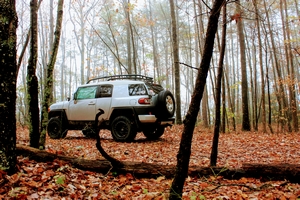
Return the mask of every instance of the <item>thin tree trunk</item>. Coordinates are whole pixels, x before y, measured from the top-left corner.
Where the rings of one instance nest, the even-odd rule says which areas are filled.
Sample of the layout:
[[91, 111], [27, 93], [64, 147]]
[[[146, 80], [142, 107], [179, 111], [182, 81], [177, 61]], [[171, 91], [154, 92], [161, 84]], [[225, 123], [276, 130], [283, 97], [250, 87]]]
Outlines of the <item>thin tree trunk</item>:
[[[240, 48], [240, 53], [241, 71], [242, 79], [241, 83], [242, 87], [242, 112], [243, 110], [242, 117], [243, 115], [242, 124], [242, 130], [245, 131], [250, 131], [251, 129], [249, 117], [248, 100], [248, 92], [247, 73], [247, 69], [246, 58], [245, 51], [246, 53], [245, 44], [245, 38], [244, 34], [243, 21], [241, 17], [237, 20], [237, 26], [238, 36]], [[237, 14], [241, 15], [241, 9], [240, 0], [236, 0], [236, 6]]]
[[223, 63], [225, 54], [226, 40], [226, 12], [227, 14], [226, 8], [226, 4], [223, 5], [223, 10], [222, 21], [223, 19], [222, 34], [221, 43], [220, 54], [217, 78], [216, 83], [216, 101], [215, 120], [214, 133], [212, 147], [210, 159], [210, 166], [216, 166], [217, 162], [218, 149], [219, 135], [219, 134], [221, 115], [220, 110], [221, 112], [221, 94], [222, 90], [221, 89], [222, 83], [223, 67]]
[[39, 112], [38, 89], [38, 79], [36, 75], [37, 60], [38, 54], [37, 49], [38, 51], [38, 39], [37, 18], [38, 20], [37, 13], [38, 4], [37, 0], [31, 0], [30, 4], [31, 14], [30, 20], [31, 22], [30, 26], [31, 32], [30, 53], [30, 57], [28, 62], [27, 71], [27, 85], [28, 95], [29, 113], [29, 117], [30, 121], [29, 125], [30, 145], [31, 147], [38, 148], [39, 146], [39, 140], [40, 136], [39, 127]]
[[259, 60], [261, 79], [261, 93], [262, 111], [262, 130], [265, 134], [266, 130], [266, 112], [265, 103], [266, 105], [265, 98], [265, 87], [264, 72], [263, 65], [262, 48], [263, 50], [262, 43], [260, 27], [259, 11], [257, 5], [257, 0], [253, 0], [254, 8], [255, 6], [256, 20], [257, 28], [259, 47]]
[[205, 86], [203, 96], [203, 100], [201, 106], [202, 104], [201, 108], [202, 124], [202, 125], [204, 128], [208, 128], [209, 127], [208, 112], [208, 103], [207, 105], [208, 99], [208, 95], [207, 86]]
[[180, 145], [179, 151], [177, 155], [177, 165], [175, 175], [170, 190], [170, 200], [175, 199], [181, 199], [182, 195], [183, 186], [188, 173], [189, 162], [190, 158], [191, 150], [191, 145], [193, 134], [194, 129], [204, 89], [213, 51], [215, 35], [218, 27], [218, 23], [220, 12], [221, 5], [226, 1], [222, 0], [215, 0], [212, 9], [210, 13], [206, 35], [203, 55], [196, 81], [195, 89], [193, 93], [191, 103], [187, 114], [184, 123], [184, 127], [181, 140]]
[[283, 41], [287, 41], [289, 42], [285, 42], [285, 46], [287, 62], [288, 64], [286, 65], [288, 74], [288, 79], [289, 77], [290, 81], [288, 81], [289, 96], [289, 108], [292, 120], [293, 125], [293, 129], [296, 133], [299, 129], [298, 128], [298, 119], [297, 115], [298, 111], [296, 98], [295, 87], [296, 82], [295, 79], [295, 75], [294, 66], [293, 55], [291, 51], [292, 47], [291, 48], [291, 43], [290, 28], [288, 20], [289, 18], [287, 10], [287, 4], [286, 0], [282, 1], [281, 0], [281, 4], [283, 1], [284, 6], [283, 11], [283, 15], [284, 15], [282, 24], [285, 24], [283, 31], [285, 34], [283, 35], [286, 35], [286, 39]]
[[[127, 40], [126, 38], [127, 44], [127, 70], [129, 74], [132, 74], [132, 55], [131, 51], [132, 53], [131, 46], [131, 35], [130, 35], [131, 33], [129, 25], [129, 23], [127, 23], [127, 24], [126, 28], [126, 32]], [[128, 5], [130, 1], [128, 0], [128, 3], [127, 0], [123, 0], [124, 8], [124, 10], [126, 17], [127, 22], [128, 22], [129, 22], [130, 15]], [[155, 72], [155, 70], [153, 71]], [[155, 73], [154, 74], [155, 77]]]
[[[230, 84], [229, 86], [228, 70], [225, 70], [224, 76], [224, 80], [226, 85], [227, 90], [227, 94], [228, 108], [230, 112], [226, 112], [228, 113], [230, 113], [226, 115], [230, 118], [231, 124], [232, 125], [234, 132], [236, 129], [235, 117], [234, 113], [235, 112], [234, 110], [234, 106], [232, 102], [231, 91]], [[226, 61], [227, 59], [229, 57], [226, 57]], [[227, 61], [226, 63], [228, 63]]]
[[[285, 123], [283, 119], [286, 117], [287, 117], [287, 113], [286, 109], [288, 108], [287, 104], [286, 95], [284, 88], [282, 83], [283, 83], [282, 73], [281, 72], [277, 55], [276, 45], [275, 44], [273, 32], [271, 28], [271, 24], [270, 19], [268, 14], [268, 10], [266, 4], [266, 0], [264, 0], [264, 8], [266, 13], [266, 17], [269, 31], [272, 48], [272, 51], [274, 60], [275, 68], [274, 70], [277, 74], [278, 79], [276, 87], [277, 88], [277, 84], [279, 89], [277, 89], [275, 89], [280, 91], [275, 93], [278, 93], [276, 94], [278, 98], [279, 114], [278, 119], [279, 117], [279, 122], [283, 128]], [[287, 122], [288, 126], [288, 130], [291, 130], [290, 122], [289, 121]], [[279, 92], [280, 94], [280, 95], [278, 94]]]
[[63, 14], [63, 6], [64, 0], [59, 0], [58, 3], [57, 11], [57, 15], [55, 35], [53, 46], [53, 48], [50, 60], [47, 66], [47, 77], [45, 85], [44, 93], [45, 99], [43, 102], [42, 106], [41, 133], [40, 145], [43, 150], [45, 148], [46, 130], [48, 119], [48, 109], [51, 103], [49, 98], [51, 95], [53, 91], [53, 72], [55, 64], [60, 41], [61, 29]]
[[175, 16], [175, 11], [174, 0], [169, 0], [170, 4], [171, 15], [172, 23], [172, 41], [174, 66], [175, 74], [175, 87], [176, 107], [176, 124], [182, 124], [181, 114], [181, 110], [180, 85], [180, 79], [179, 60], [179, 54], [177, 32], [177, 24]]

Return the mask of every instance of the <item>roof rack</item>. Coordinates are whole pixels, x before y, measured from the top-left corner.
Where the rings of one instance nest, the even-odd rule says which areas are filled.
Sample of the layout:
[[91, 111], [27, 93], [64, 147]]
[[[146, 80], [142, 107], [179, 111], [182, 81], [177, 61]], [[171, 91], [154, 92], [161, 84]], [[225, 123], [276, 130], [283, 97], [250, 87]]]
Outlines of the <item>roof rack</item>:
[[152, 77], [148, 77], [143, 75], [130, 74], [128, 75], [118, 75], [106, 76], [98, 77], [91, 79], [87, 81], [87, 84], [93, 81], [99, 80], [102, 79], [106, 81], [121, 80], [129, 79], [130, 80], [138, 80], [143, 81], [148, 83], [153, 84], [153, 79]]

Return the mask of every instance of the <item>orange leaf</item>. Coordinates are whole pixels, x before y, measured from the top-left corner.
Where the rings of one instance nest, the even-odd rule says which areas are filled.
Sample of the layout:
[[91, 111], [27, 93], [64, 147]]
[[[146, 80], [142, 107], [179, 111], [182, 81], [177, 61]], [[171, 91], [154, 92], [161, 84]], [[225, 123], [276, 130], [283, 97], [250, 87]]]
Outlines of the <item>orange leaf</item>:
[[232, 22], [234, 20], [236, 23], [241, 20], [241, 14], [237, 13], [235, 14], [230, 16]]

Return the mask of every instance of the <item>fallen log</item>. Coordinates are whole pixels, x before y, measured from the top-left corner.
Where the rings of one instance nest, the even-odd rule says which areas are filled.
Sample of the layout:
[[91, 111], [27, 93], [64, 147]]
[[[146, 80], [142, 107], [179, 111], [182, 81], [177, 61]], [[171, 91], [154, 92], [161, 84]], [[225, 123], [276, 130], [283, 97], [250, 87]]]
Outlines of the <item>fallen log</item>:
[[[132, 162], [121, 162], [125, 165], [118, 167], [113, 167], [109, 161], [103, 159], [101, 160], [90, 160], [79, 158], [60, 155], [51, 153], [22, 145], [17, 145], [17, 155], [21, 155], [40, 162], [50, 162], [56, 159], [68, 162], [74, 167], [84, 170], [93, 171], [106, 174], [110, 171], [120, 173], [131, 173], [138, 177], [151, 177], [164, 176], [171, 179], [175, 173], [176, 167], [175, 165], [162, 165], [150, 163]], [[238, 179], [242, 177], [247, 177], [260, 178], [266, 180], [287, 180], [291, 182], [300, 183], [300, 165], [286, 164], [285, 163], [273, 165], [265, 164], [260, 164], [244, 163], [241, 168], [237, 169], [222, 167], [197, 167], [193, 166], [189, 168], [189, 176], [222, 176], [228, 179]]]

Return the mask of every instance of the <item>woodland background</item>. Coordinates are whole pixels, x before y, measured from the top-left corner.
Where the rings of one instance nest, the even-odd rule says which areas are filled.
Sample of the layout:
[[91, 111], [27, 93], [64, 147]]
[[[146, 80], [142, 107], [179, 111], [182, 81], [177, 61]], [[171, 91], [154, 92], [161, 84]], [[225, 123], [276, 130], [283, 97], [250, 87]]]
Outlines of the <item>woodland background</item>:
[[[64, 100], [72, 95], [78, 85], [83, 84], [92, 77], [119, 74], [141, 74], [154, 77], [155, 81], [176, 93], [176, 100], [180, 102], [180, 117], [184, 117], [189, 105], [203, 49], [206, 27], [212, 2], [197, 0], [184, 1], [180, 0], [175, 1], [175, 15], [177, 22], [177, 31], [179, 55], [179, 60], [174, 63], [170, 8], [169, 1], [165, 0], [114, 1], [102, 0], [91, 1], [77, 0], [72, 0], [64, 2], [61, 36], [57, 58], [54, 70], [54, 86], [52, 102]], [[222, 93], [222, 122], [221, 131], [235, 130], [237, 124], [241, 124], [245, 115], [244, 105], [246, 104], [250, 123], [252, 128], [257, 130], [260, 122], [265, 133], [267, 124], [275, 126], [277, 131], [298, 131], [299, 88], [300, 24], [299, 2], [295, 0], [269, 1], [228, 1], [226, 21], [220, 20], [218, 25], [227, 24]], [[39, 104], [44, 100], [43, 92], [47, 69], [47, 64], [50, 58], [54, 37], [57, 2], [52, 0], [41, 1], [38, 13], [38, 63], [36, 71], [39, 85]], [[216, 39], [212, 61], [198, 119], [203, 126], [207, 127], [213, 124], [215, 116], [215, 94], [218, 64], [221, 45], [220, 39], [221, 33], [220, 27]], [[27, 48], [21, 62], [18, 76], [17, 121], [25, 125], [28, 121], [28, 106], [26, 102], [26, 80], [29, 51]], [[16, 2], [19, 23], [18, 28], [17, 47], [19, 56], [23, 49], [30, 26], [30, 1], [21, 0]], [[179, 79], [180, 86], [179, 90], [175, 86], [175, 79]], [[176, 66], [180, 73], [175, 74]]]
[[[104, 196], [128, 199], [134, 195], [138, 198], [181, 199], [229, 198], [233, 197], [242, 198], [295, 199], [299, 197], [299, 185], [291, 182], [299, 182], [298, 151], [299, 63], [299, 6], [297, 1], [230, 1], [216, 0], [212, 3], [204, 1], [107, 1], [56, 1], [31, 0], [30, 4], [26, 1], [2, 1], [0, 7], [1, 63], [0, 85], [1, 113], [6, 117], [0, 120], [1, 127], [0, 142], [1, 163], [0, 178], [0, 197], [34, 198], [54, 196], [58, 197], [67, 196], [78, 198], [88, 197], [99, 198]], [[181, 124], [184, 117], [183, 125], [176, 125], [166, 130], [166, 134], [158, 141], [146, 141], [142, 138], [137, 137], [136, 143], [120, 145], [112, 142], [109, 134], [100, 130], [104, 146], [111, 145], [110, 152], [120, 160], [118, 164], [104, 160], [79, 159], [78, 156], [88, 157], [84, 152], [95, 152], [94, 140], [80, 137], [77, 132], [62, 141], [53, 141], [45, 135], [47, 109], [50, 103], [70, 97], [77, 86], [96, 76], [128, 73], [153, 76], [156, 82], [173, 91], [177, 100], [176, 123]], [[148, 163], [139, 163], [139, 170], [148, 170], [153, 175], [151, 166], [175, 175], [172, 182], [164, 176], [153, 179], [136, 179], [136, 165], [124, 160], [133, 160], [132, 154], [138, 159], [146, 159]], [[78, 163], [92, 163], [91, 168], [104, 167], [108, 170], [133, 170], [133, 174], [119, 175], [114, 172], [105, 175], [73, 168], [62, 160], [68, 161], [74, 166]], [[195, 168], [189, 166], [189, 161], [201, 169], [195, 177], [188, 176]], [[239, 180], [228, 181], [225, 177], [238, 173], [243, 175]], [[177, 150], [177, 166], [168, 166], [168, 154], [173, 162]], [[219, 134], [219, 121], [223, 132], [234, 130], [232, 134]], [[214, 135], [206, 128], [215, 122]], [[36, 162], [16, 154], [38, 159], [47, 162]], [[261, 182], [274, 177], [286, 180]], [[18, 41], [15, 47], [17, 20], [18, 18]], [[15, 90], [16, 78], [18, 78], [17, 101]], [[255, 161], [260, 163], [249, 165], [243, 161]], [[15, 114], [15, 99], [17, 103], [17, 126]], [[220, 154], [217, 158], [219, 136], [220, 140]], [[218, 158], [223, 167], [215, 167]], [[160, 188], [152, 188], [153, 183], [159, 183]], [[159, 151], [143, 152], [155, 147]], [[157, 158], [160, 165], [150, 164]], [[260, 175], [260, 179], [245, 178], [253, 176]], [[52, 89], [52, 75], [54, 71], [54, 86]], [[198, 112], [198, 126], [194, 127]], [[82, 146], [78, 146], [77, 138], [81, 141]], [[14, 14], [16, 2], [18, 14]], [[164, 144], [174, 145], [166, 149]], [[242, 165], [241, 169], [229, 169]], [[210, 159], [209, 167], [201, 167], [207, 164]], [[97, 136], [97, 150], [100, 141]], [[218, 19], [221, 11], [223, 19]], [[205, 174], [211, 177], [198, 177]], [[202, 100], [201, 113], [199, 106]], [[171, 150], [172, 154], [164, 151]]]

